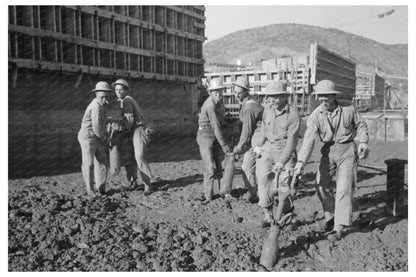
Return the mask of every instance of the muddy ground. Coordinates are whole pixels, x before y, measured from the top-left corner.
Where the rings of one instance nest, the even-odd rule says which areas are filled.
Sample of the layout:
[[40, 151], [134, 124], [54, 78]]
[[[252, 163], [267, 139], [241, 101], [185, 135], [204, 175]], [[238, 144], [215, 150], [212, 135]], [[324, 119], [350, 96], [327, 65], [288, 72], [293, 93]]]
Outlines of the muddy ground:
[[[235, 177], [233, 194], [237, 197], [229, 205], [219, 197], [205, 206], [198, 200], [202, 187], [202, 165], [194, 138], [176, 138], [153, 143], [148, 151], [153, 173], [161, 179], [157, 191], [146, 197], [139, 188], [129, 188], [124, 178], [110, 177], [106, 195], [93, 198], [86, 196], [81, 172], [52, 176], [9, 180], [9, 193], [8, 228], [9, 232], [8, 261], [9, 271], [265, 271], [259, 264], [262, 243], [268, 231], [258, 224], [263, 215], [258, 205], [247, 202], [241, 196], [242, 179], [240, 173]], [[319, 150], [316, 146], [314, 152], [305, 170], [304, 177], [299, 187], [299, 195], [295, 203], [295, 217], [292, 225], [284, 228], [279, 239], [279, 260], [273, 271], [408, 271], [408, 223], [407, 214], [400, 217], [390, 216], [385, 210], [386, 174], [380, 171], [359, 167], [358, 184], [354, 194], [354, 223], [341, 241], [331, 242], [327, 240], [321, 231], [324, 225], [323, 215], [320, 204], [313, 187], [313, 181], [319, 160]], [[362, 164], [385, 167], [384, 160], [390, 158], [408, 159], [407, 142], [391, 142], [377, 141], [370, 143], [371, 155]], [[407, 185], [404, 200], [407, 205]]]

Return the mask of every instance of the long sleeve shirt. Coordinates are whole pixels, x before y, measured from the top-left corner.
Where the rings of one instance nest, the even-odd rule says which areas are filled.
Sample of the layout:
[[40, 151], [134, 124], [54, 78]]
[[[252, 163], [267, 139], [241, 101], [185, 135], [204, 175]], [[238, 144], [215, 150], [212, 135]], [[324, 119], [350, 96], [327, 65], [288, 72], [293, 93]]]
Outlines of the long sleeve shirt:
[[315, 138], [317, 135], [323, 143], [347, 143], [356, 139], [361, 143], [368, 143], [369, 139], [367, 125], [354, 106], [342, 107], [340, 104], [332, 113], [324, 110], [321, 105], [313, 111], [308, 120], [307, 124], [307, 128], [304, 136], [304, 140], [300, 151], [298, 155], [298, 160], [306, 163], [313, 149]]
[[226, 145], [226, 141], [225, 141], [222, 127], [224, 126], [225, 107], [221, 101], [216, 104], [211, 96], [206, 99], [206, 100], [202, 106], [198, 121], [199, 128], [211, 128], [214, 133], [216, 138], [221, 146]]
[[88, 106], [86, 110], [82, 119], [81, 126], [81, 130], [90, 133], [94, 134], [98, 139], [103, 141], [107, 139], [108, 136], [106, 127], [107, 123], [107, 108], [99, 103], [95, 98]]
[[266, 107], [263, 113], [263, 117], [261, 127], [261, 133], [260, 137], [261, 145], [266, 141], [269, 141], [271, 143], [280, 143], [284, 144], [284, 148], [278, 160], [280, 162], [283, 164], [287, 163], [290, 158], [291, 154], [295, 151], [298, 139], [301, 119], [297, 109], [287, 104], [282, 111], [278, 111], [278, 110], [272, 107], [266, 106]]
[[242, 123], [242, 129], [239, 141], [237, 147], [241, 149], [249, 148], [251, 140], [255, 131], [258, 129], [260, 131], [263, 112], [263, 108], [255, 99], [249, 96], [243, 100], [239, 115], [239, 118]]
[[135, 123], [137, 126], [144, 124], [144, 114], [142, 110], [134, 98], [133, 98], [129, 95], [128, 95], [123, 99], [119, 99], [117, 100], [121, 103], [120, 104], [121, 115], [124, 121], [125, 126], [127, 130], [131, 130], [131, 129]]

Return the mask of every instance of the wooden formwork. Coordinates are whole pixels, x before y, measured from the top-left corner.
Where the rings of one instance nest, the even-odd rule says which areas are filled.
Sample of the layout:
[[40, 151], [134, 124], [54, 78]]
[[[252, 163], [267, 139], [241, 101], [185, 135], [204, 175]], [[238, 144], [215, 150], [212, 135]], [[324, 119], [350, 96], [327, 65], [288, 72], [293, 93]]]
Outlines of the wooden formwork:
[[[353, 99], [355, 95], [356, 85], [356, 70], [355, 63], [351, 60], [325, 48], [314, 42], [310, 47], [310, 63], [311, 75], [310, 79], [312, 86], [323, 80], [329, 80], [333, 81], [335, 85], [335, 89], [342, 93], [338, 96], [338, 100], [344, 105], [349, 105], [353, 103]], [[317, 99], [311, 98], [310, 108], [311, 112], [318, 104]]]
[[[195, 132], [200, 80], [203, 74], [202, 42], [206, 39], [204, 35], [205, 10], [204, 6], [9, 6], [8, 50], [9, 80], [9, 177], [55, 174], [74, 168], [79, 171], [81, 159], [77, 135], [84, 111], [94, 96], [91, 90], [99, 80], [111, 83], [120, 78], [126, 78], [130, 87], [130, 95], [136, 99], [146, 115], [146, 122], [152, 124], [155, 130], [154, 136], [183, 135]], [[109, 97], [109, 116], [116, 115], [118, 102], [112, 93]]]
[[204, 6], [9, 6], [9, 63], [18, 68], [32, 68], [107, 75], [125, 76], [164, 80], [177, 80], [195, 83], [203, 74], [203, 65], [202, 44], [205, 40], [204, 31], [205, 25]]
[[369, 111], [380, 110], [384, 108], [385, 102], [386, 93], [385, 84], [385, 80], [381, 77], [375, 73], [357, 72], [356, 81], [356, 93], [354, 99], [354, 103], [356, 107], [360, 110], [365, 111]]

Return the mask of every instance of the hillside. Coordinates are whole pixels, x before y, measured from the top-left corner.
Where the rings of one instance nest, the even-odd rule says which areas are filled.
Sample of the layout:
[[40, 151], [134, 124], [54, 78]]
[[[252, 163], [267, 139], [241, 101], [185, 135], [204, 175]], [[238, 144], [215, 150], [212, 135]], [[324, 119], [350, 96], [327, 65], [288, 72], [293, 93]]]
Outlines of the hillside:
[[215, 62], [220, 63], [235, 63], [236, 59], [242, 60], [243, 64], [261, 59], [265, 59], [278, 58], [283, 55], [293, 55], [309, 53], [309, 47], [311, 43], [317, 42], [321, 45], [346, 57], [352, 58], [357, 64], [357, 71], [374, 71], [374, 63], [377, 58], [378, 70], [389, 75], [407, 76], [408, 70], [408, 44], [387, 45], [356, 35], [335, 29], [318, 27], [314, 26], [297, 24], [275, 24], [272, 25], [239, 31], [204, 44], [204, 58], [207, 63]]

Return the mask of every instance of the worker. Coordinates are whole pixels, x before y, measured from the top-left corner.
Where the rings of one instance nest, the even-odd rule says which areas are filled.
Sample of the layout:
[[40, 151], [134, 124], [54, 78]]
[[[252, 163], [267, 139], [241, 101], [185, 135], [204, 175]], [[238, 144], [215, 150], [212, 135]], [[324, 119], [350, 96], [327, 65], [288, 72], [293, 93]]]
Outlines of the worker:
[[107, 82], [99, 81], [91, 92], [95, 92], [96, 96], [87, 107], [82, 119], [80, 131], [78, 133], [78, 140], [81, 146], [82, 158], [82, 165], [81, 167], [84, 181], [86, 185], [87, 195], [104, 194], [105, 190], [107, 175], [107, 170], [109, 165], [108, 158], [108, 148], [107, 144], [109, 138], [106, 127], [107, 123], [107, 116], [108, 94], [112, 91], [111, 88]]
[[[149, 136], [152, 129], [145, 126], [143, 111], [135, 100], [129, 94], [129, 83], [123, 79], [117, 79], [112, 85], [116, 95], [120, 104], [119, 107], [124, 129], [125, 130], [124, 135], [121, 139], [123, 144], [132, 144], [134, 151], [134, 160], [126, 161], [125, 165], [127, 176], [130, 181], [132, 186], [136, 186], [137, 176], [137, 169], [141, 173], [144, 184], [144, 194], [146, 195], [150, 194], [153, 188], [151, 186], [155, 179], [154, 179], [147, 161], [145, 157], [147, 146], [149, 142]], [[127, 155], [130, 153], [122, 153], [122, 155]], [[122, 147], [125, 149], [129, 149], [129, 147]]]
[[205, 204], [209, 202], [213, 199], [215, 175], [217, 177], [219, 183], [222, 176], [221, 155], [222, 157], [221, 148], [225, 155], [231, 155], [232, 153], [230, 149], [229, 142], [225, 138], [223, 129], [224, 123], [225, 108], [222, 102], [222, 98], [225, 87], [220, 79], [214, 79], [209, 82], [209, 87], [207, 88], [209, 95], [202, 106], [198, 121], [197, 141], [204, 166], [204, 180], [203, 195], [202, 199]]
[[[259, 138], [261, 124], [263, 111], [263, 107], [249, 94], [250, 88], [249, 81], [244, 77], [240, 77], [233, 83], [235, 96], [241, 104], [239, 115], [239, 119], [242, 123], [242, 128], [238, 143], [234, 148], [232, 158], [236, 158], [243, 154], [244, 154], [243, 163], [242, 162], [243, 179], [245, 186], [248, 190], [246, 194], [248, 194], [246, 197], [248, 201], [253, 203], [258, 201], [257, 190], [257, 182], [255, 173], [256, 167], [256, 154], [254, 153], [253, 146], [256, 146]], [[224, 184], [226, 192], [225, 198], [231, 199], [232, 176], [226, 178], [227, 170], [224, 171]], [[229, 172], [234, 173], [234, 170]]]
[[[264, 212], [264, 218], [261, 223], [263, 227], [267, 227], [275, 220], [280, 220], [281, 215], [273, 215], [273, 205], [278, 204], [273, 202], [277, 201], [279, 193], [288, 196], [290, 189], [290, 184], [294, 166], [296, 162], [296, 148], [300, 126], [300, 116], [296, 108], [288, 104], [288, 99], [289, 93], [285, 90], [283, 82], [276, 80], [267, 86], [264, 93], [266, 97], [267, 104], [263, 113], [261, 128], [258, 145], [253, 149], [258, 157], [256, 168], [256, 173], [258, 180], [258, 184], [259, 204], [262, 208]], [[288, 197], [281, 200], [283, 205], [291, 207]]]
[[[353, 139], [359, 140], [358, 153], [360, 158], [365, 158], [368, 154], [368, 132], [366, 124], [354, 106], [350, 106], [344, 107], [339, 104], [335, 97], [341, 93], [335, 90], [334, 82], [329, 80], [322, 80], [316, 85], [314, 94], [321, 103], [311, 114], [308, 120], [303, 142], [302, 146], [298, 155], [298, 160], [295, 169], [299, 174], [302, 171], [314, 147], [314, 140], [317, 135], [324, 144], [321, 150], [322, 155], [316, 179], [316, 190], [323, 207], [325, 219], [325, 231], [329, 232], [328, 237], [329, 240], [337, 240], [341, 239], [344, 227], [352, 224], [352, 194], [356, 181], [357, 159], [357, 147]], [[335, 200], [329, 189], [329, 185], [334, 176], [336, 179], [336, 191]]]

